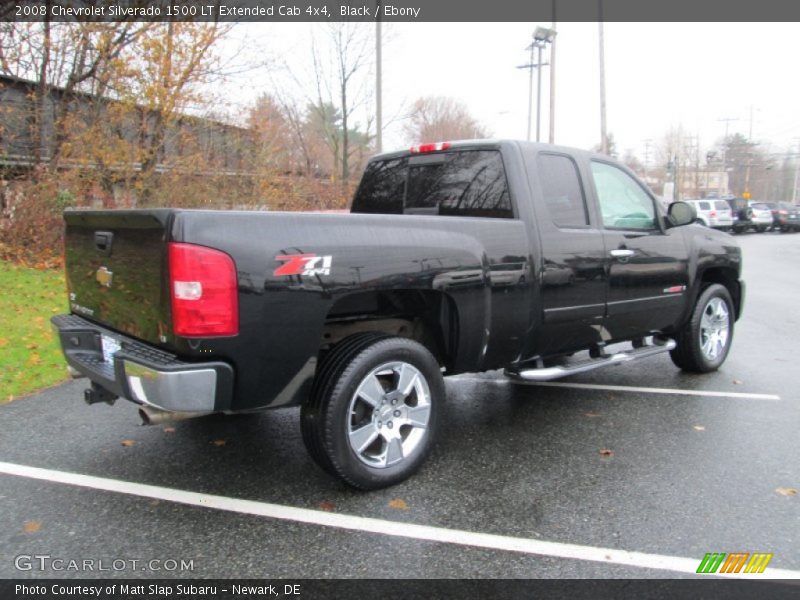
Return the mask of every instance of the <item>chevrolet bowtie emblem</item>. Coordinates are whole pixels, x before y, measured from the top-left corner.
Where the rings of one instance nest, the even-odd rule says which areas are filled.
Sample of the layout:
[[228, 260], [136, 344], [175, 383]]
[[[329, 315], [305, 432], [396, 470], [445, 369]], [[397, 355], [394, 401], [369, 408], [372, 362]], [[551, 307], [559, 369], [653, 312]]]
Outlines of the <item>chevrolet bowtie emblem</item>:
[[96, 280], [102, 285], [110, 288], [112, 284], [113, 272], [109, 270], [104, 266], [101, 266], [96, 273]]

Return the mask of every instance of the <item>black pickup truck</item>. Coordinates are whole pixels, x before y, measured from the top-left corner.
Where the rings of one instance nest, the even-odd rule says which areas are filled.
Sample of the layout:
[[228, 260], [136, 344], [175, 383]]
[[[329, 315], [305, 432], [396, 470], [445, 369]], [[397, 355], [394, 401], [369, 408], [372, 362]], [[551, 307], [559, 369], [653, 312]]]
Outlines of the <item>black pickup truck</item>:
[[604, 156], [562, 147], [510, 141], [423, 144], [408, 151], [377, 156], [368, 163], [348, 214], [281, 213], [186, 210], [66, 211], [65, 259], [71, 313], [53, 318], [71, 373], [91, 379], [86, 402], [112, 402], [119, 396], [138, 404], [145, 424], [204, 415], [300, 405], [303, 438], [311, 455], [324, 470], [363, 490], [400, 482], [420, 466], [433, 442], [445, 396], [444, 375], [500, 369], [517, 382], [538, 382], [665, 352], [685, 371], [705, 372], [717, 369], [727, 356], [744, 297], [740, 250], [732, 236], [696, 225], [694, 209], [678, 201], [665, 215], [651, 193], [629, 170]]

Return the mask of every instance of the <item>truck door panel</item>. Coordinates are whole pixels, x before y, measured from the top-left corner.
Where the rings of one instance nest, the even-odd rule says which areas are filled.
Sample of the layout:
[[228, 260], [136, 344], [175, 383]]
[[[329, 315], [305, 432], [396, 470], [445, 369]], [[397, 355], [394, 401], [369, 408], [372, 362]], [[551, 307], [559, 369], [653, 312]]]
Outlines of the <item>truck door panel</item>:
[[541, 325], [533, 334], [530, 356], [547, 355], [582, 347], [598, 340], [605, 311], [606, 278], [605, 265], [605, 250], [602, 233], [593, 223], [587, 206], [585, 193], [576, 162], [565, 154], [543, 152], [529, 159], [528, 172], [536, 174], [531, 177], [532, 193], [542, 200], [534, 202], [536, 223], [541, 241], [541, 263], [539, 267], [539, 281], [541, 293]]
[[662, 230], [655, 201], [635, 179], [617, 166], [599, 161], [591, 161], [591, 172], [603, 224], [603, 235], [607, 252], [608, 277], [606, 329], [611, 339], [625, 339], [668, 328], [678, 320], [685, 304], [688, 284], [688, 254], [682, 235], [674, 230]]

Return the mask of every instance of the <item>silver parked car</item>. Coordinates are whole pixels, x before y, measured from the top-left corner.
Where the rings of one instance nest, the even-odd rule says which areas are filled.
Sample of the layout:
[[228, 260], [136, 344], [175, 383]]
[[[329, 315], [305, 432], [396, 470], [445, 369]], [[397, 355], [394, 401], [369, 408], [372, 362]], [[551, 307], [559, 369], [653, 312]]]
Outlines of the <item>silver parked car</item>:
[[748, 205], [752, 210], [752, 224], [754, 229], [759, 232], [763, 232], [765, 231], [773, 226], [773, 214], [770, 206], [765, 203], [756, 201], [748, 201]]
[[697, 221], [707, 227], [728, 231], [733, 225], [733, 216], [730, 205], [724, 200], [714, 199], [707, 199], [703, 200], [684, 200], [695, 208], [697, 215]]

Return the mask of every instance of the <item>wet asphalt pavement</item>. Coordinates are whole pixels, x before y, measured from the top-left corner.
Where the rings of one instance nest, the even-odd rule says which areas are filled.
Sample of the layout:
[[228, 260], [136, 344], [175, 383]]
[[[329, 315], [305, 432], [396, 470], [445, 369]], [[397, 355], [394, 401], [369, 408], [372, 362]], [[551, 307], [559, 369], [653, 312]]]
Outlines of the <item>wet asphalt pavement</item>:
[[[773, 552], [771, 567], [800, 571], [800, 496], [783, 496], [777, 488], [800, 488], [800, 393], [796, 382], [800, 313], [800, 235], [754, 234], [737, 237], [744, 250], [747, 299], [729, 359], [717, 373], [697, 377], [679, 372], [664, 355], [571, 378], [567, 382], [779, 395], [779, 400], [512, 385], [497, 372], [447, 379], [448, 398], [439, 443], [419, 474], [394, 488], [370, 493], [355, 492], [327, 476], [306, 456], [295, 408], [248, 416], [210, 417], [161, 426], [141, 427], [133, 404], [86, 406], [81, 397], [86, 380], [67, 383], [0, 407], [0, 461], [223, 496], [445, 528], [697, 559], [709, 552]], [[674, 572], [407, 539], [233, 513], [0, 474], [0, 577], [83, 576], [314, 577], [564, 577], [677, 577]], [[192, 573], [146, 572], [88, 573], [15, 570], [13, 558], [21, 554], [47, 554], [66, 558], [193, 559]]]

